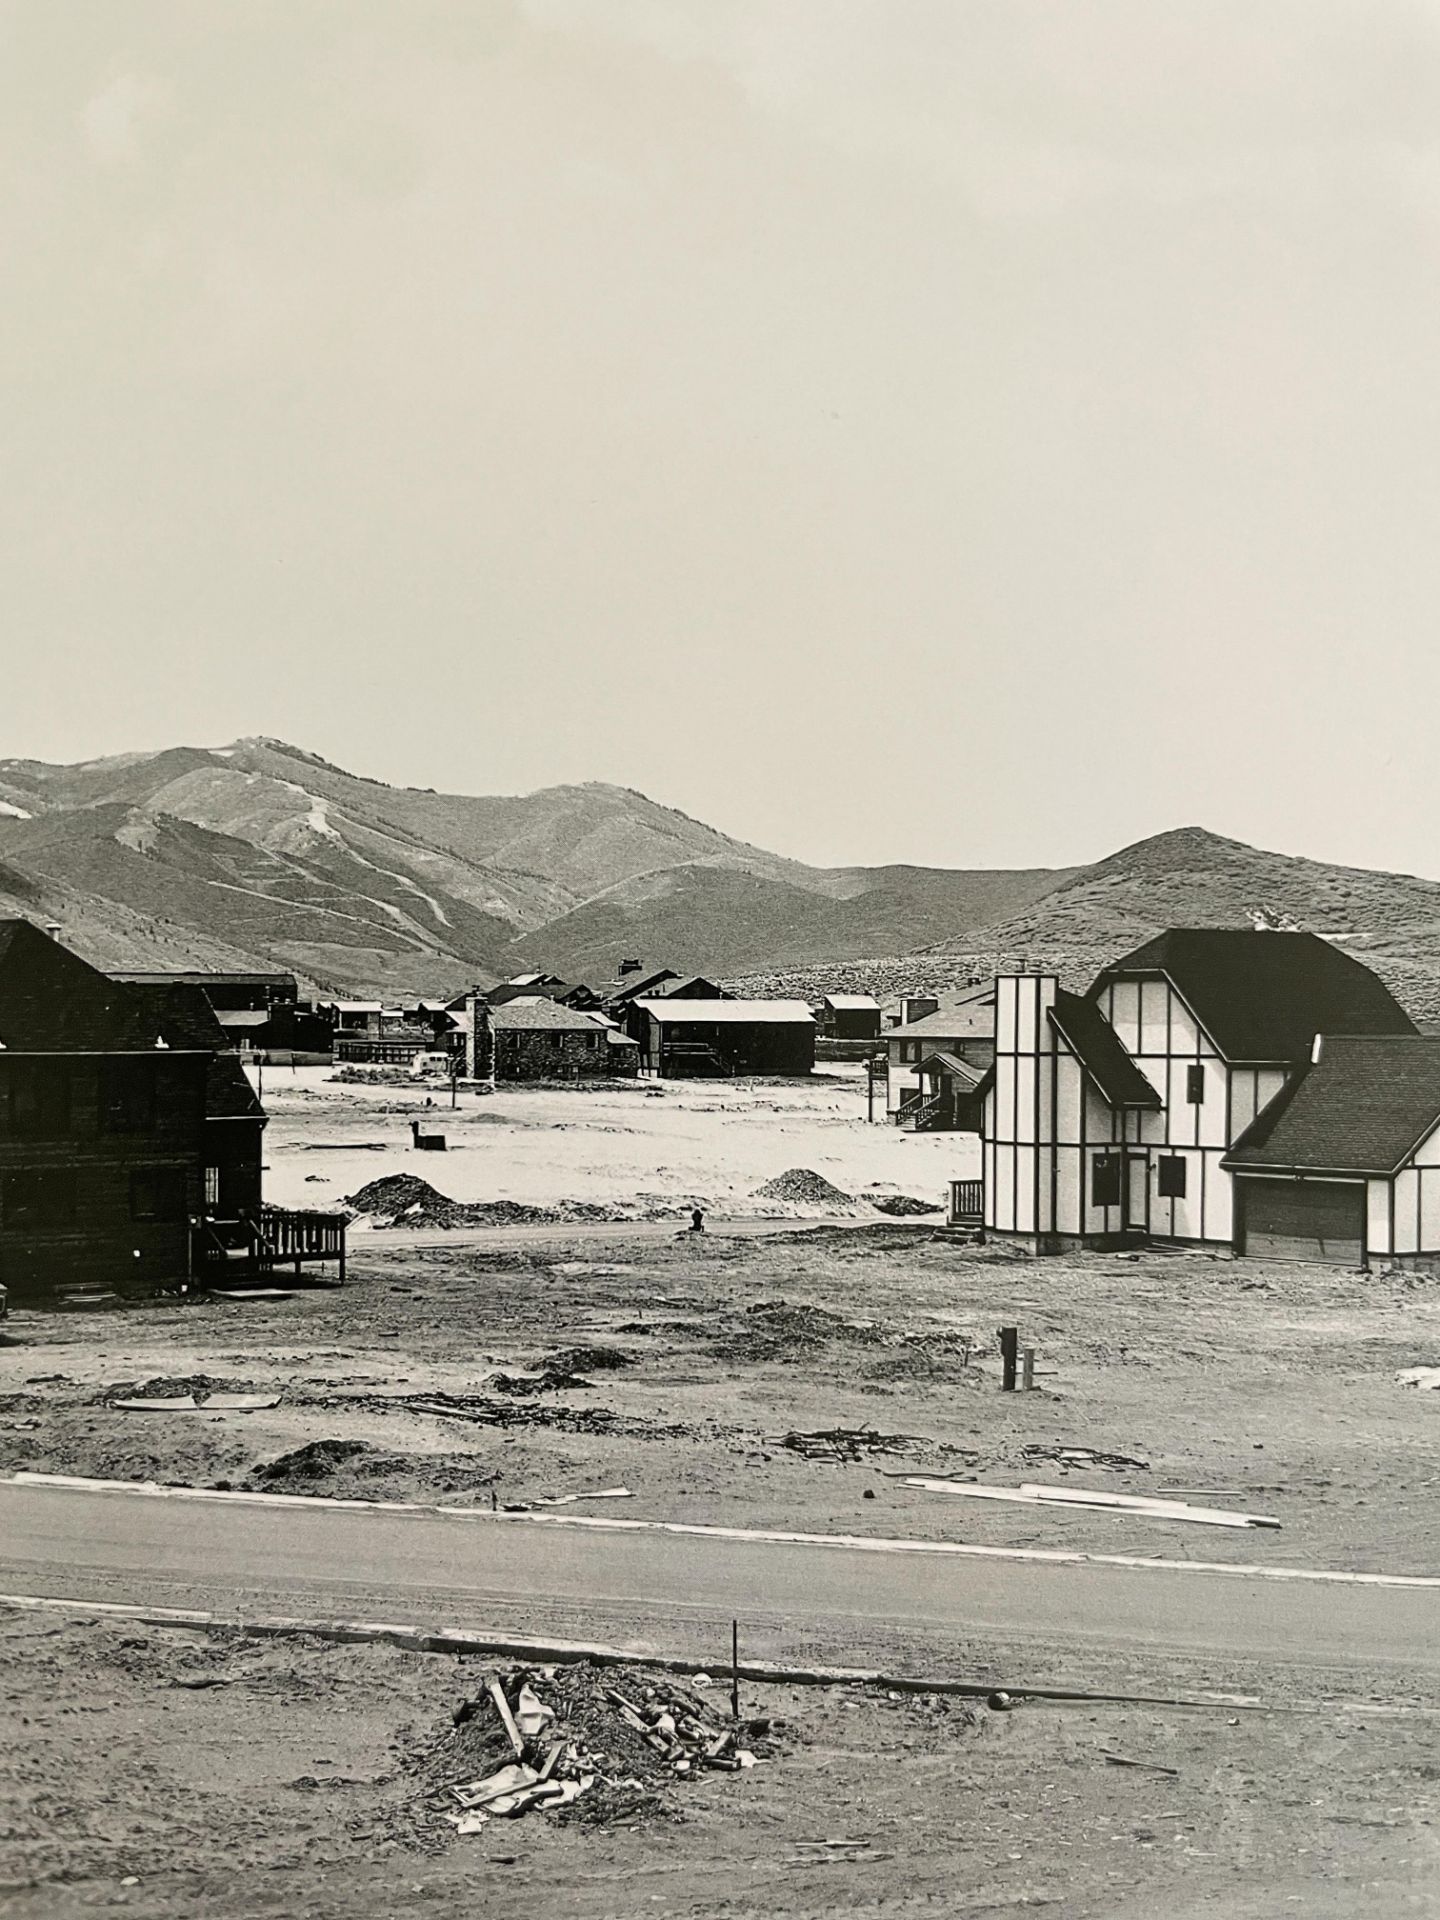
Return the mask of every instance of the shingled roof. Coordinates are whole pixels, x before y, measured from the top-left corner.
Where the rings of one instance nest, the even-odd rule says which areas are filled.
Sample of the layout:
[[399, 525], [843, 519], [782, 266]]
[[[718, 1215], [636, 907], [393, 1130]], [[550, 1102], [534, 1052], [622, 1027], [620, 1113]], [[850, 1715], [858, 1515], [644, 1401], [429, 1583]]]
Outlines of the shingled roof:
[[0, 1043], [9, 1051], [61, 1052], [144, 1051], [154, 1048], [161, 1031], [148, 1007], [135, 989], [107, 977], [29, 922], [20, 918], [0, 920]]
[[520, 998], [499, 1004], [491, 1009], [490, 1020], [494, 1031], [567, 1031], [596, 1033], [599, 1023], [589, 1015], [541, 998]]
[[1135, 1063], [1097, 1006], [1091, 1001], [1059, 989], [1048, 1015], [1052, 1024], [1073, 1051], [1107, 1102], [1113, 1107], [1157, 1109], [1163, 1105], [1159, 1094]]
[[1315, 1034], [1415, 1035], [1415, 1025], [1375, 974], [1340, 948], [1312, 933], [1221, 929], [1170, 929], [1104, 969], [1086, 996], [1092, 1001], [1118, 976], [1164, 972], [1170, 978], [1222, 1054], [1230, 1061], [1299, 1063], [1308, 1057]]
[[1222, 1164], [1237, 1169], [1361, 1173], [1387, 1176], [1396, 1172], [1440, 1120], [1440, 1039], [1425, 1036], [1325, 1036], [1319, 1060], [1283, 1090], [1242, 1134]]

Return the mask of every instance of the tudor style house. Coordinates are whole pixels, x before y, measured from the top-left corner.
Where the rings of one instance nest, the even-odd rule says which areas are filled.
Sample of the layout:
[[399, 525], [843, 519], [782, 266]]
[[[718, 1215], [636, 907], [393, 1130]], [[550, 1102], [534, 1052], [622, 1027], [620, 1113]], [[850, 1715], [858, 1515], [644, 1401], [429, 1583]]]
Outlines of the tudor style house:
[[[1367, 1247], [1352, 1207], [1341, 1230], [1331, 1194], [1273, 1158], [1297, 1151], [1288, 1141], [1341, 1070], [1318, 1074], [1327, 1047], [1337, 1048], [1352, 1081], [1382, 1043], [1411, 1059], [1430, 1057], [1412, 1022], [1378, 978], [1341, 949], [1309, 933], [1180, 929], [1161, 935], [1103, 970], [1083, 997], [1063, 990], [1053, 975], [1008, 975], [997, 979], [995, 1063], [981, 1087], [985, 1229], [1048, 1250], [1068, 1244], [1112, 1244], [1132, 1235], [1255, 1251], [1280, 1240]], [[1354, 1162], [1383, 1159], [1406, 1123], [1402, 1120], [1366, 1149], [1357, 1124], [1339, 1159], [1362, 1196], [1365, 1177], [1395, 1179], [1398, 1172]], [[1278, 1105], [1289, 1096], [1297, 1119], [1287, 1128]], [[1346, 1053], [1360, 1044], [1351, 1036], [1364, 1036], [1372, 1052]], [[1384, 1106], [1388, 1097], [1377, 1082], [1371, 1096]], [[1335, 1097], [1327, 1095], [1333, 1143]], [[1377, 1254], [1396, 1244], [1369, 1240]]]

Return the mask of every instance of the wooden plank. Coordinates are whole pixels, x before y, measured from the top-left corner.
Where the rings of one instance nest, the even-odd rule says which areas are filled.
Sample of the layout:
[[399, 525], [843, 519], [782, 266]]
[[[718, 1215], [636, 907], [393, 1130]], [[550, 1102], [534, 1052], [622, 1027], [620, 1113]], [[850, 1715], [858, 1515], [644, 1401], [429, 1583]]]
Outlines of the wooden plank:
[[523, 1756], [525, 1743], [517, 1727], [498, 1677], [492, 1677], [488, 1683], [488, 1690], [496, 1708], [517, 1759]]

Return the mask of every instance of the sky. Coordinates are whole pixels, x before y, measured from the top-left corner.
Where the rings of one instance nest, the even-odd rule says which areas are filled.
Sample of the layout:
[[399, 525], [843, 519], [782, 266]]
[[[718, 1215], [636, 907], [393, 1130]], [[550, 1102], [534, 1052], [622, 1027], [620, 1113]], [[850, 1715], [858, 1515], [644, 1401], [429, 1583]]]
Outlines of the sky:
[[1191, 823], [1280, 851], [1436, 875], [1440, 571], [1440, 0], [404, 0], [0, 0], [0, 605], [0, 755], [56, 760], [269, 733], [391, 782], [494, 793], [595, 778], [638, 788], [744, 839], [820, 864], [1062, 865]]

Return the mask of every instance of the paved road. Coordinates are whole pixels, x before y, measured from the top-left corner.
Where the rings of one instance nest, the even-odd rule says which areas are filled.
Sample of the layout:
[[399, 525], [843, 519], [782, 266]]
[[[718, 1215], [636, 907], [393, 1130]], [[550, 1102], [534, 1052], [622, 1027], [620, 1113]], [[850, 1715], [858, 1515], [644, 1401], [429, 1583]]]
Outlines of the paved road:
[[[1428, 1686], [1440, 1668], [1440, 1589], [1337, 1585], [1239, 1575], [763, 1542], [710, 1535], [597, 1529], [491, 1516], [346, 1510], [316, 1503], [276, 1506], [0, 1482], [0, 1592], [212, 1609], [225, 1615], [368, 1619], [420, 1626], [568, 1634], [702, 1659], [717, 1659], [733, 1614], [743, 1618], [749, 1657], [861, 1665], [900, 1661], [915, 1673], [951, 1671], [977, 1646], [1046, 1650], [1044, 1679], [1056, 1682], [1055, 1649], [1073, 1670], [1101, 1650], [1128, 1649], [1145, 1661], [1174, 1654], [1219, 1671], [1239, 1660], [1392, 1669]], [[1263, 1536], [1243, 1537], [1261, 1558]]]

